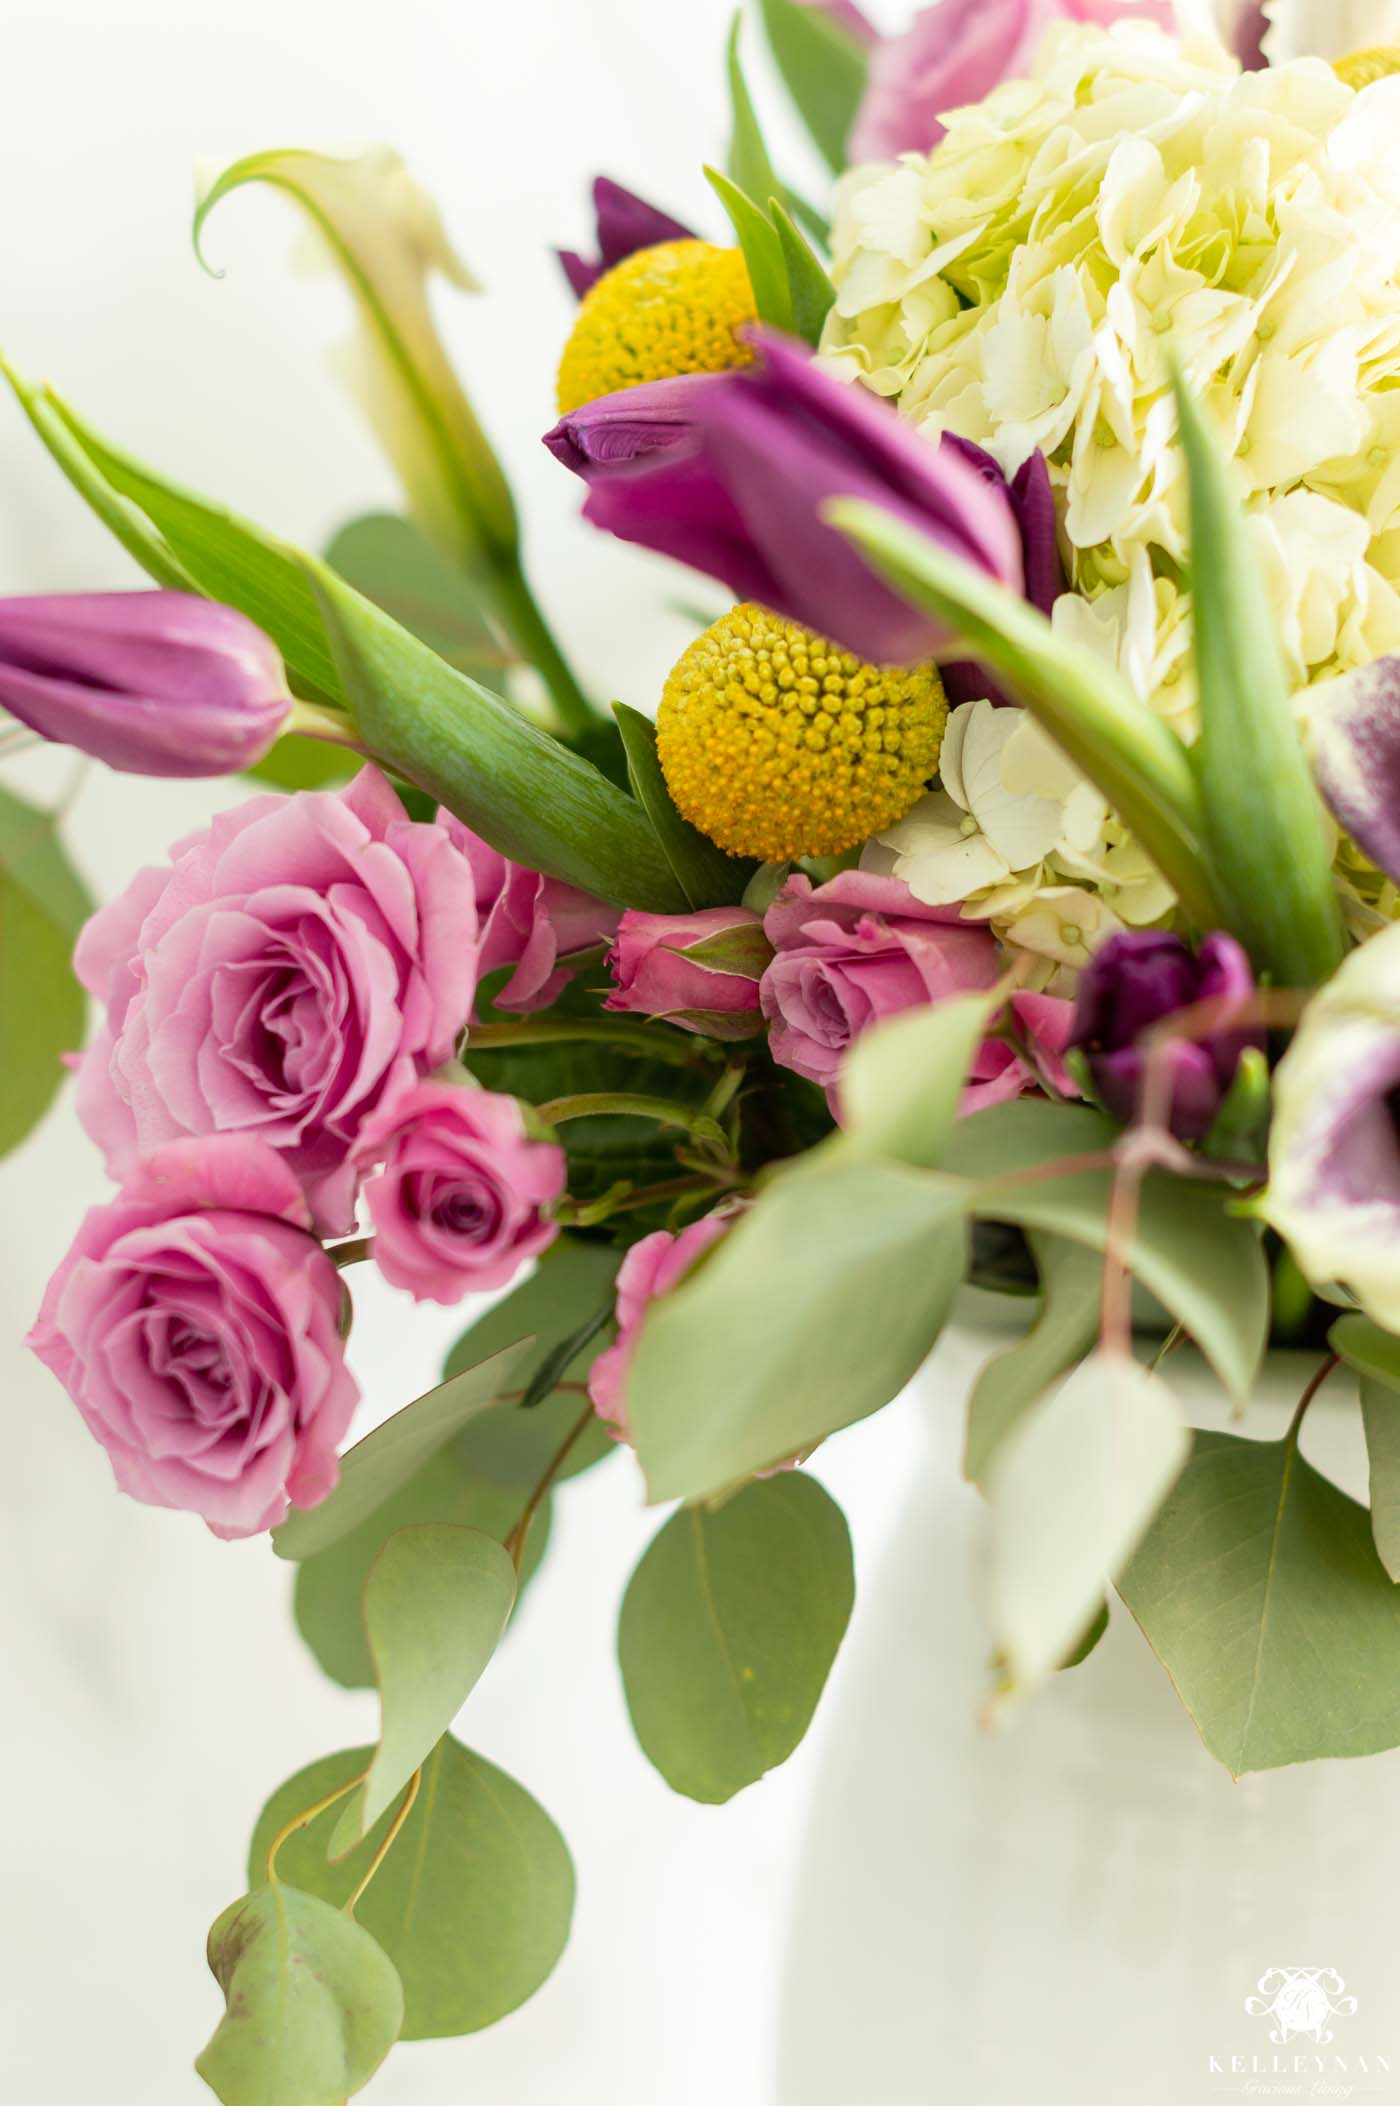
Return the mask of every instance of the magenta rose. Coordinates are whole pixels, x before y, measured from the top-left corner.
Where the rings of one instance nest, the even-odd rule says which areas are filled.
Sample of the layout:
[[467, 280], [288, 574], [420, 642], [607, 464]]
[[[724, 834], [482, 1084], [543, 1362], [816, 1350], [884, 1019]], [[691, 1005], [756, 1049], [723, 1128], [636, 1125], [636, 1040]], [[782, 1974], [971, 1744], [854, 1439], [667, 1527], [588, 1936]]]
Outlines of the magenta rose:
[[824, 1087], [834, 1084], [846, 1050], [870, 1027], [905, 1010], [995, 986], [1002, 969], [996, 940], [985, 926], [961, 921], [958, 907], [930, 907], [919, 903], [901, 879], [848, 870], [818, 888], [801, 873], [788, 879], [766, 915], [764, 927], [776, 951], [759, 989], [773, 1056], [780, 1063]]
[[166, 870], [143, 870], [122, 897], [93, 917], [79, 939], [74, 961], [82, 983], [106, 1005], [106, 1020], [78, 1070], [78, 1111], [116, 1177], [124, 1177], [142, 1154], [184, 1135], [242, 1132], [278, 1149], [304, 1184], [318, 1229], [337, 1234], [353, 1225], [355, 1179], [349, 1158], [361, 1124], [386, 1094], [449, 1060], [468, 1018], [476, 984], [476, 906], [471, 867], [440, 826], [410, 822], [384, 776], [366, 767], [345, 791], [254, 798], [176, 847]]
[[732, 1224], [732, 1214], [715, 1213], [698, 1220], [676, 1234], [660, 1230], [640, 1240], [629, 1251], [618, 1272], [616, 1286], [616, 1342], [595, 1358], [588, 1379], [588, 1393], [599, 1416], [609, 1424], [617, 1439], [630, 1442], [630, 1428], [625, 1399], [626, 1375], [646, 1308], [654, 1297], [665, 1294], [678, 1284], [702, 1253], [719, 1240]]
[[49, 1286], [28, 1344], [57, 1377], [108, 1454], [120, 1488], [145, 1503], [194, 1511], [222, 1538], [249, 1536], [276, 1525], [292, 1505], [313, 1506], [331, 1491], [338, 1479], [337, 1451], [359, 1397], [344, 1362], [341, 1323], [344, 1295], [339, 1273], [311, 1234], [306, 1200], [286, 1161], [249, 1134], [173, 1142], [143, 1163], [115, 1201], [89, 1211]]
[[463, 1084], [427, 1081], [386, 1102], [361, 1130], [356, 1159], [360, 1167], [380, 1166], [364, 1188], [374, 1232], [374, 1257], [386, 1279], [421, 1299], [452, 1305], [466, 1294], [505, 1287], [526, 1260], [541, 1254], [559, 1232], [544, 1210], [563, 1195], [566, 1172], [565, 1153], [558, 1145], [528, 1138], [521, 1106], [514, 1098]]
[[505, 966], [515, 970], [494, 999], [496, 1007], [530, 1013], [550, 1006], [557, 1000], [571, 976], [569, 960], [608, 942], [618, 927], [619, 910], [579, 889], [511, 862], [445, 810], [438, 820], [472, 868], [480, 930], [479, 970], [481, 978]]
[[605, 1003], [606, 1009], [665, 1018], [679, 1026], [726, 1039], [755, 1036], [760, 1030], [758, 981], [772, 954], [759, 915], [737, 906], [702, 910], [683, 915], [662, 915], [630, 910], [623, 915], [609, 960], [614, 986]]

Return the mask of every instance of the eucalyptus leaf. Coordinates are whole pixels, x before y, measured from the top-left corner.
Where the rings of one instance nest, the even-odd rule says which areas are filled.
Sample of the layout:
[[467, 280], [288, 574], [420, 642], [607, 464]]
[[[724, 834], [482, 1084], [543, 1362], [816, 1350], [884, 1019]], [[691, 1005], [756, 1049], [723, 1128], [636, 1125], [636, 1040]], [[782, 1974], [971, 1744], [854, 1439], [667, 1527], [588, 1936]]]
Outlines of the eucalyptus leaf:
[[1346, 1313], [1333, 1323], [1328, 1335], [1329, 1346], [1353, 1371], [1400, 1390], [1400, 1336], [1384, 1329], [1360, 1313]]
[[394, 514], [376, 513], [353, 519], [338, 530], [325, 550], [326, 561], [349, 584], [456, 669], [488, 684], [501, 685], [508, 657], [493, 633], [480, 585], [409, 520]]
[[1363, 1374], [1360, 1381], [1360, 1399], [1368, 1453], [1371, 1526], [1373, 1538], [1382, 1563], [1392, 1582], [1400, 1582], [1400, 1390]]
[[839, 174], [846, 167], [846, 142], [865, 89], [868, 57], [854, 37], [827, 13], [807, 0], [759, 0], [759, 10], [777, 65], [802, 120], [832, 171]]
[[0, 1104], [0, 1156], [17, 1146], [36, 1125], [64, 1080], [63, 1055], [79, 1048], [84, 1034], [85, 999], [71, 967], [74, 940], [92, 910], [92, 902], [68, 862], [51, 816], [0, 788], [0, 1071], [4, 1092]]
[[730, 179], [717, 170], [707, 167], [704, 173], [728, 215], [745, 258], [759, 318], [777, 329], [791, 330], [792, 318], [787, 269], [778, 232], [764, 210]]
[[315, 1507], [295, 1511], [272, 1533], [273, 1547], [279, 1556], [294, 1560], [311, 1557], [357, 1528], [399, 1489], [471, 1419], [517, 1385], [530, 1340], [516, 1342], [455, 1375], [380, 1425], [342, 1456], [339, 1481], [332, 1493]]
[[[575, 1882], [568, 1851], [554, 1823], [520, 1784], [449, 1736], [442, 1738], [424, 1765], [420, 1790], [395, 1843], [357, 1906], [357, 1917], [388, 1954], [401, 1976], [404, 1995], [403, 2039], [419, 2039], [471, 2033], [491, 2025], [525, 2002], [550, 1974], [568, 1939]], [[276, 1860], [284, 1876], [338, 1909], [355, 1889], [388, 1830], [388, 1815], [351, 1855], [333, 1864], [326, 1854], [337, 1811], [332, 1808], [285, 1840]], [[265, 1882], [268, 1847], [298, 1813], [364, 1772], [371, 1750], [345, 1750], [312, 1764], [278, 1788], [259, 1817], [250, 1852], [249, 1882]]]
[[987, 1472], [986, 1491], [992, 1519], [991, 1602], [993, 1622], [1010, 1689], [1029, 1690], [1056, 1671], [1081, 1640], [1111, 1584], [1132, 1555], [1190, 1455], [1192, 1438], [1167, 1383], [1125, 1355], [1099, 1352], [1078, 1365], [1061, 1387], [1026, 1414], [998, 1447]]
[[218, 1917], [209, 1934], [208, 1963], [227, 2000], [227, 2011], [195, 2067], [225, 2106], [335, 2106], [366, 2086], [401, 2032], [405, 1996], [396, 1970], [370, 1932], [324, 1899], [285, 1883], [255, 1888]]
[[1082, 1665], [1091, 1657], [1107, 1634], [1110, 1620], [1108, 1606], [1105, 1601], [1089, 1624], [1082, 1637], [1060, 1664], [1059, 1671], [1065, 1672]]
[[940, 1164], [957, 1116], [964, 1085], [975, 1054], [1003, 997], [994, 994], [958, 996], [936, 1004], [910, 1009], [861, 1035], [843, 1064], [841, 1083], [844, 1129], [851, 1145], [862, 1153], [887, 1156], [915, 1167], [932, 1168]]
[[514, 1565], [501, 1543], [474, 1529], [438, 1524], [419, 1524], [390, 1535], [368, 1573], [363, 1600], [366, 1631], [380, 1688], [382, 1719], [380, 1742], [361, 1786], [349, 1799], [332, 1837], [331, 1854], [338, 1857], [358, 1844], [398, 1796], [444, 1734], [492, 1657], [513, 1608], [516, 1588]]
[[814, 1480], [795, 1471], [749, 1485], [715, 1510], [680, 1508], [654, 1538], [629, 1581], [621, 1612], [617, 1645], [629, 1711], [641, 1748], [674, 1790], [705, 1803], [721, 1803], [788, 1758], [806, 1732], [849, 1619], [855, 1593], [850, 1536], [840, 1508]]
[[741, 899], [756, 864], [728, 856], [680, 814], [671, 798], [658, 759], [655, 723], [627, 705], [614, 704], [614, 714], [624, 747], [633, 792], [649, 819], [672, 872], [688, 906], [697, 909], [734, 903]]
[[1323, 1758], [1364, 1756], [1400, 1745], [1400, 1598], [1376, 1552], [1366, 1511], [1324, 1478], [1299, 1454], [1295, 1437], [1268, 1443], [1200, 1432], [1186, 1470], [1120, 1583], [1119, 1591], [1167, 1670], [1209, 1749], [1235, 1776]]
[[1041, 1301], [1036, 1320], [1022, 1338], [987, 1363], [974, 1385], [969, 1404], [964, 1461], [964, 1473], [973, 1482], [981, 1482], [998, 1447], [1034, 1403], [1085, 1356], [1098, 1334], [1104, 1262], [1097, 1252], [1047, 1233], [1033, 1232], [1029, 1239], [1040, 1281]]

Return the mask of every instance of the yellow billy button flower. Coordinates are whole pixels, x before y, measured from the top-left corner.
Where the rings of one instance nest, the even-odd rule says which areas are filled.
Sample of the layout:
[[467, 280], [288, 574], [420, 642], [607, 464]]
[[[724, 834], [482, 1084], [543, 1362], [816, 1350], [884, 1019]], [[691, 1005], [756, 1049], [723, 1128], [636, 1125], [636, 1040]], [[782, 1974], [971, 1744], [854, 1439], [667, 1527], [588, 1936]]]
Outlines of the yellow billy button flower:
[[919, 799], [936, 766], [948, 711], [941, 680], [932, 663], [909, 668], [879, 668], [753, 603], [733, 608], [689, 647], [668, 678], [657, 717], [658, 751], [668, 788], [681, 813], [724, 850], [769, 861], [842, 853], [901, 819]]
[[746, 265], [740, 251], [695, 240], [665, 242], [638, 251], [601, 277], [584, 298], [560, 364], [557, 387], [559, 410], [566, 415], [605, 395], [646, 382], [700, 372], [717, 372], [752, 363], [753, 353], [736, 332], [758, 316]]
[[1378, 80], [1400, 72], [1400, 47], [1370, 47], [1351, 53], [1335, 62], [1334, 71], [1346, 86], [1358, 91]]

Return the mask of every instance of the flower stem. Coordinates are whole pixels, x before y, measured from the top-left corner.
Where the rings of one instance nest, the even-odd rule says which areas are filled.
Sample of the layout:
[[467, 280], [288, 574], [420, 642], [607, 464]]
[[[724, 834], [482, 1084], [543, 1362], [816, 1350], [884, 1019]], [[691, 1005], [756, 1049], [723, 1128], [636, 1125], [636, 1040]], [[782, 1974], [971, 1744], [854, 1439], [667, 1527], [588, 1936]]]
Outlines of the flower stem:
[[690, 1066], [699, 1061], [714, 1062], [720, 1050], [707, 1041], [630, 1018], [523, 1018], [518, 1021], [491, 1022], [469, 1028], [465, 1051], [485, 1051], [516, 1046], [574, 1042], [608, 1044], [669, 1065]]
[[326, 1254], [338, 1268], [342, 1269], [372, 1257], [375, 1240], [371, 1237], [360, 1237], [327, 1247]]
[[626, 1092], [584, 1092], [558, 1098], [537, 1106], [540, 1118], [550, 1125], [558, 1125], [577, 1118], [614, 1115], [642, 1117], [687, 1131], [697, 1140], [729, 1153], [729, 1142], [721, 1126], [708, 1114], [662, 1098]]
[[422, 1773], [421, 1766], [411, 1776], [403, 1799], [384, 1838], [360, 1882], [344, 1905], [344, 1913], [352, 1917], [356, 1907], [375, 1876], [402, 1829], [415, 1802], [420, 1786]]
[[360, 1773], [338, 1786], [310, 1807], [293, 1817], [276, 1836], [268, 1851], [266, 1861], [266, 1876], [269, 1884], [277, 1885], [276, 1860], [279, 1851], [292, 1834], [312, 1821], [363, 1782], [365, 1773]]
[[505, 1539], [505, 1548], [511, 1556], [517, 1573], [521, 1567], [528, 1531], [538, 1509], [563, 1464], [596, 1415], [591, 1400], [584, 1407], [569, 1433], [548, 1464], [530, 1495], [521, 1515]]
[[552, 696], [559, 727], [566, 737], [575, 737], [600, 725], [604, 720], [580, 688], [534, 596], [521, 567], [516, 563], [496, 567], [492, 574], [492, 595], [502, 622], [524, 658], [536, 669]]

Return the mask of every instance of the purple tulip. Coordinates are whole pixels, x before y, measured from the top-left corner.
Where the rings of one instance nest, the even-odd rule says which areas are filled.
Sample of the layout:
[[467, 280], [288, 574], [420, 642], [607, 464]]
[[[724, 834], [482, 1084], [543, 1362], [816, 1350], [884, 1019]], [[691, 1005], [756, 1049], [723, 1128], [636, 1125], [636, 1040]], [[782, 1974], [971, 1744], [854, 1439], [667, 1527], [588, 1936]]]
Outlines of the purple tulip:
[[599, 258], [595, 263], [572, 251], [558, 250], [560, 264], [576, 296], [581, 299], [604, 274], [639, 250], [665, 242], [697, 238], [690, 229], [607, 177], [599, 176], [592, 187]]
[[[1037, 451], [1028, 458], [1009, 485], [1009, 497], [1021, 536], [1026, 599], [1048, 618], [1057, 599], [1068, 587], [1059, 547], [1055, 499], [1044, 454]], [[950, 706], [985, 698], [1001, 706], [1010, 700], [986, 669], [973, 660], [947, 663], [940, 670]], [[1007, 491], [1007, 482], [995, 458], [973, 443], [951, 434], [942, 443], [957, 450], [994, 490]]]
[[734, 372], [647, 383], [572, 411], [545, 438], [552, 452], [591, 485], [584, 516], [620, 538], [672, 556], [722, 581], [739, 599], [754, 600], [837, 641], [867, 661], [908, 665], [933, 656], [950, 642], [947, 629], [900, 598], [823, 516], [829, 500], [844, 496], [874, 503], [1018, 592], [1026, 577], [1017, 520], [1004, 484], [999, 490], [954, 446], [929, 444], [868, 390], [832, 379], [802, 346], [770, 330], [754, 331], [761, 362]]
[[260, 759], [277, 739], [293, 706], [281, 660], [270, 640], [238, 611], [195, 595], [160, 590], [110, 594], [0, 599], [0, 705], [44, 738], [75, 747], [124, 772], [164, 777], [204, 777], [245, 769]]
[[[1083, 974], [1070, 1045], [1086, 1052], [1094, 1088], [1109, 1112], [1127, 1124], [1140, 1113], [1146, 1072], [1145, 1035], [1163, 1020], [1200, 1002], [1247, 1003], [1256, 988], [1243, 948], [1225, 931], [1208, 935], [1195, 956], [1178, 936], [1162, 931], [1127, 931], [1112, 937], [1098, 950]], [[1206, 1034], [1174, 1042], [1170, 1051], [1170, 1129], [1180, 1140], [1199, 1140], [1207, 1134], [1230, 1088], [1243, 1051], [1264, 1043], [1258, 1029], [1223, 1024]]]
[[1321, 793], [1336, 819], [1374, 864], [1394, 881], [1400, 881], [1400, 656], [1390, 654], [1320, 687], [1309, 699], [1310, 760]]
[[1271, 25], [1262, 0], [1236, 0], [1236, 11], [1229, 29], [1229, 43], [1244, 70], [1264, 70], [1269, 63], [1263, 47]]

